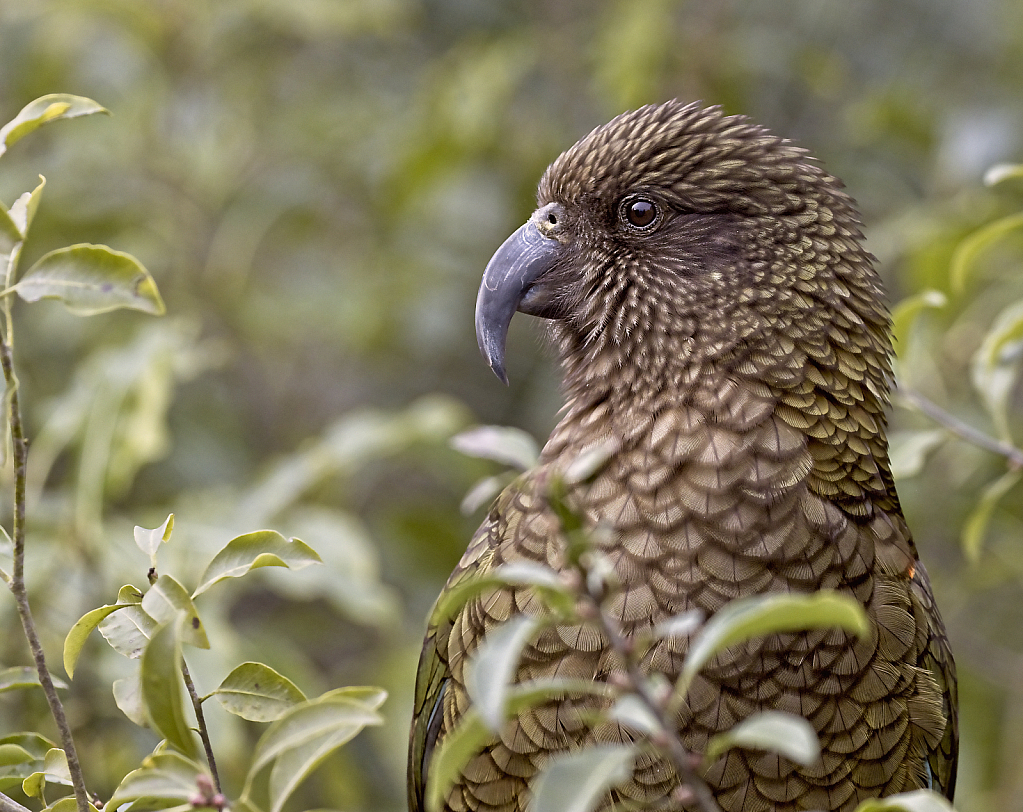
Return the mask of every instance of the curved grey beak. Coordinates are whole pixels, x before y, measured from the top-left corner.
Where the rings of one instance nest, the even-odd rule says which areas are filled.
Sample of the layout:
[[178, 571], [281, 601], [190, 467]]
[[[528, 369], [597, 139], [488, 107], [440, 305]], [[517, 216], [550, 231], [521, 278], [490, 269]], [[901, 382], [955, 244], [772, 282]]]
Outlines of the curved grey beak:
[[505, 347], [510, 323], [523, 298], [537, 279], [554, 265], [561, 252], [562, 246], [557, 240], [543, 236], [531, 218], [528, 222], [510, 235], [493, 256], [486, 267], [478, 294], [475, 313], [475, 325], [479, 347], [494, 373], [507, 385], [508, 381], [504, 365]]

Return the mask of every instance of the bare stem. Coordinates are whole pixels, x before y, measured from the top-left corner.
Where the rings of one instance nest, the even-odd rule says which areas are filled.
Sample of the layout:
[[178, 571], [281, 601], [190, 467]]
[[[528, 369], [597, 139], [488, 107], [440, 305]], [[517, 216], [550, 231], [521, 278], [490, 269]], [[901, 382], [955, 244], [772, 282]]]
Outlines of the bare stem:
[[0, 812], [32, 812], [28, 808], [23, 806], [7, 796], [6, 794], [0, 793]]
[[84, 777], [64, 708], [52, 680], [30, 608], [24, 576], [26, 499], [28, 443], [21, 418], [17, 378], [14, 372], [11, 345], [7, 339], [0, 335], [0, 360], [9, 396], [9, 413], [14, 473], [13, 558], [13, 571], [9, 586], [15, 599], [24, 632], [34, 660], [39, 680], [60, 734], [74, 790], [78, 812], [88, 812], [89, 802]]
[[211, 774], [217, 793], [221, 793], [222, 791], [215, 759], [202, 708], [202, 701], [197, 692], [186, 664], [182, 661], [182, 672], [188, 693], [196, 716], [199, 733], [204, 747], [206, 758], [210, 768]]
[[[584, 598], [594, 611], [596, 621], [607, 638], [612, 649], [619, 657], [625, 666], [630, 685], [629, 689], [646, 707], [656, 720], [665, 737], [657, 745], [669, 759], [677, 774], [691, 791], [699, 809], [703, 812], [721, 812], [707, 783], [695, 768], [699, 758], [685, 748], [680, 738], [674, 721], [669, 715], [664, 702], [654, 695], [647, 677], [641, 670], [634, 649], [623, 633], [617, 620], [608, 615], [602, 605], [601, 596], [594, 594], [586, 585], [582, 591]], [[580, 563], [583, 584], [590, 584], [585, 564]]]
[[896, 392], [905, 403], [927, 416], [960, 438], [978, 447], [1005, 457], [1010, 467], [1015, 470], [1023, 469], [1023, 450], [1007, 442], [999, 440], [980, 431], [944, 409], [916, 391], [900, 386]]

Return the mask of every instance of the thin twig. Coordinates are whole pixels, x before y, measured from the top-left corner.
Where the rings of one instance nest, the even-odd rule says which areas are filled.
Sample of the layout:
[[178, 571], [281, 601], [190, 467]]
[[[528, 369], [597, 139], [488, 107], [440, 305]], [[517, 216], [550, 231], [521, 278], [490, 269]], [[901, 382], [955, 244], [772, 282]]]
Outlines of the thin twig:
[[[21, 418], [17, 378], [14, 372], [11, 346], [7, 339], [0, 335], [0, 361], [9, 395], [9, 413], [14, 475], [13, 541], [14, 545], [13, 571], [9, 586], [16, 602], [23, 629], [34, 660], [39, 680], [60, 735], [74, 790], [78, 812], [88, 812], [89, 801], [83, 774], [65, 711], [52, 680], [30, 608], [24, 576], [26, 499], [28, 443]], [[8, 336], [11, 324], [8, 320]]]
[[23, 806], [7, 796], [6, 794], [0, 793], [0, 812], [32, 812], [27, 807]]
[[676, 772], [692, 793], [693, 798], [702, 812], [721, 812], [707, 783], [694, 767], [701, 759], [686, 749], [679, 736], [675, 724], [666, 711], [665, 704], [656, 697], [646, 676], [641, 670], [630, 641], [622, 633], [618, 622], [604, 611], [599, 595], [593, 594], [589, 588], [589, 574], [584, 564], [579, 563], [584, 586], [582, 591], [612, 649], [624, 663], [629, 684], [628, 690], [640, 699], [655, 719], [663, 735], [654, 744], [668, 756]]
[[196, 717], [199, 733], [204, 747], [206, 758], [210, 768], [211, 774], [217, 793], [221, 793], [222, 791], [215, 759], [202, 708], [202, 701], [197, 692], [186, 664], [182, 661], [182, 672], [188, 693], [190, 697]]
[[980, 431], [944, 409], [916, 391], [900, 386], [897, 390], [897, 395], [910, 406], [929, 417], [962, 439], [976, 446], [1004, 457], [1014, 470], [1023, 469], [1023, 450], [1007, 442], [999, 440]]

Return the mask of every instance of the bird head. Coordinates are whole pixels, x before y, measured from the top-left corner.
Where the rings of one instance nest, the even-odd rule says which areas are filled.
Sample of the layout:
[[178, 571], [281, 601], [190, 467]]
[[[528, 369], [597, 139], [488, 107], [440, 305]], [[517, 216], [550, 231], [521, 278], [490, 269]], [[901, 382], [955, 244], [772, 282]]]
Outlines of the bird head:
[[876, 358], [878, 386], [883, 388], [889, 350], [888, 318], [880, 285], [862, 241], [856, 209], [840, 184], [800, 149], [741, 116], [726, 116], [718, 108], [672, 102], [624, 113], [589, 134], [551, 163], [539, 185], [537, 210], [501, 246], [487, 265], [477, 299], [476, 330], [481, 350], [496, 375], [507, 383], [504, 360], [506, 334], [515, 311], [549, 320], [568, 366], [567, 381], [584, 374], [616, 378], [622, 385], [661, 387], [697, 364], [714, 363], [737, 375], [745, 369], [789, 375], [846, 344]]

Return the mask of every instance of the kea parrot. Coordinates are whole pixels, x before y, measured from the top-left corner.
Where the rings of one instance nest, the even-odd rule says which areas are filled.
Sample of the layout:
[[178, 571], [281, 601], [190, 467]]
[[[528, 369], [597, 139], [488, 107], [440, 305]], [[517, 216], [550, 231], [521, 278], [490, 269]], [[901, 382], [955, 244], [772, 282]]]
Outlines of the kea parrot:
[[[698, 673], [676, 715], [678, 737], [690, 753], [703, 753], [709, 738], [760, 711], [780, 709], [806, 718], [820, 739], [821, 757], [806, 767], [773, 752], [735, 748], [699, 769], [722, 812], [853, 810], [862, 800], [925, 788], [953, 797], [957, 759], [957, 697], [954, 664], [928, 577], [900, 508], [888, 455], [886, 423], [892, 350], [889, 315], [873, 257], [865, 250], [857, 208], [841, 183], [800, 148], [742, 116], [674, 101], [626, 112], [592, 131], [550, 164], [539, 184], [537, 210], [498, 249], [485, 269], [474, 316], [479, 346], [494, 373], [506, 382], [505, 339], [515, 311], [543, 319], [563, 368], [564, 409], [536, 465], [500, 493], [445, 588], [510, 562], [535, 562], [562, 572], [566, 567], [562, 528], [549, 503], [550, 479], [595, 446], [607, 449], [605, 462], [589, 481], [570, 487], [566, 498], [587, 526], [605, 528], [602, 550], [619, 583], [604, 605], [626, 636], [648, 632], [664, 619], [695, 609], [710, 617], [733, 598], [833, 589], [860, 602], [871, 633], [858, 637], [836, 628], [768, 635], [727, 650]], [[482, 592], [452, 616], [430, 624], [419, 664], [409, 758], [409, 808], [423, 812], [425, 783], [438, 747], [467, 713], [466, 662], [492, 630], [509, 619], [544, 611], [534, 588], [510, 585]], [[579, 697], [564, 697], [518, 713], [464, 768], [442, 804], [449, 812], [522, 812], [528, 808], [531, 780], [554, 755], [600, 743], [629, 742], [636, 732], [612, 723], [594, 725]], [[623, 665], [597, 626], [581, 623], [545, 626], [525, 647], [514, 679], [564, 678], [611, 681]], [[600, 809], [694, 810], [669, 762], [654, 755], [638, 758], [629, 778], [606, 793]], [[638, 663], [644, 673], [678, 677], [691, 638], [659, 638]]]

